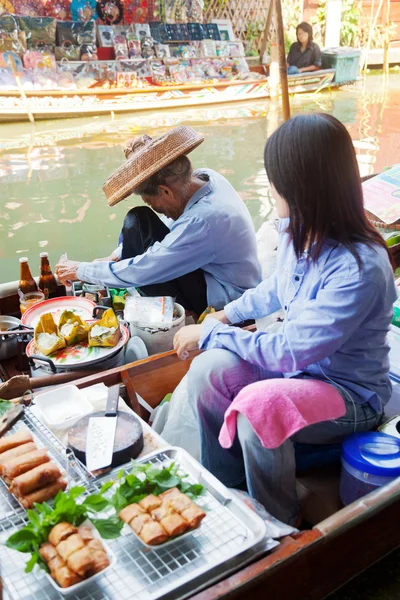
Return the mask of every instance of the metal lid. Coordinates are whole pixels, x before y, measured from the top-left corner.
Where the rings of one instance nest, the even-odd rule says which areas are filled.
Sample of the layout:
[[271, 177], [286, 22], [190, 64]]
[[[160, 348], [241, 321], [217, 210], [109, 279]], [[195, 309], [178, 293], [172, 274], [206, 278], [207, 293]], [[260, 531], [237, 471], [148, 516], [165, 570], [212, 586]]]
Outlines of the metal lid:
[[20, 257], [19, 260], [20, 263], [27, 262], [28, 262], [28, 258], [26, 257]]
[[391, 478], [396, 477], [400, 475], [400, 439], [389, 435], [378, 432], [365, 432], [367, 433], [354, 434], [345, 439], [342, 446], [342, 458], [352, 467], [368, 474]]

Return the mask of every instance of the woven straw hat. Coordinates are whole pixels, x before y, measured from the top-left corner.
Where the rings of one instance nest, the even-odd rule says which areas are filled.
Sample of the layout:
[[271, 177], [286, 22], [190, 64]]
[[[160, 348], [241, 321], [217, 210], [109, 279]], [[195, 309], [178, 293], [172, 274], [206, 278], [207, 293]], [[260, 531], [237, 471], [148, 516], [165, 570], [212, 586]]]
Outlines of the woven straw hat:
[[108, 200], [108, 204], [112, 206], [129, 196], [135, 188], [180, 156], [187, 154], [193, 150], [204, 141], [204, 137], [188, 126], [179, 126], [164, 135], [153, 140], [150, 136], [144, 135], [131, 141], [125, 149], [125, 156], [127, 160], [109, 177], [103, 186], [103, 190]]

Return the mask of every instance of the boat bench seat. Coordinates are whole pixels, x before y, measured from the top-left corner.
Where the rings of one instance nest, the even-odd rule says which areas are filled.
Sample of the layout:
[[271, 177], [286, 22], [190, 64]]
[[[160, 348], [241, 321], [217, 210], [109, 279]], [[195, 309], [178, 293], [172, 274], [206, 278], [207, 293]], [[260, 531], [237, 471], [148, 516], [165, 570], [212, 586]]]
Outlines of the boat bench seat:
[[339, 495], [341, 444], [330, 444], [316, 445], [295, 443], [296, 463], [297, 472], [296, 477], [297, 492], [299, 497], [303, 519], [313, 525], [327, 518], [342, 508]]

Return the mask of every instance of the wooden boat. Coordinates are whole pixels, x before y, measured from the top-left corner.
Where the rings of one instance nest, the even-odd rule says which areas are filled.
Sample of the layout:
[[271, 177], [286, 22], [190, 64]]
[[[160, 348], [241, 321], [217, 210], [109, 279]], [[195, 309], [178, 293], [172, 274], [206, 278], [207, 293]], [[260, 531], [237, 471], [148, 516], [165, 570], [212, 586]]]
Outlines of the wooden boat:
[[[0, 90], [0, 123], [27, 120], [29, 111], [35, 120], [55, 119], [147, 111], [185, 107], [204, 106], [264, 99], [270, 96], [268, 78], [254, 79], [223, 81], [211, 85], [199, 84], [187, 85], [153, 86], [131, 89], [94, 89], [40, 91], [36, 90], [26, 91], [26, 98], [22, 98], [18, 90]], [[337, 85], [334, 81], [335, 69], [329, 69], [310, 73], [288, 76], [290, 94], [317, 91]]]
[[[339, 474], [337, 468], [313, 470], [298, 474], [298, 483], [303, 513], [310, 525], [309, 529], [282, 539], [277, 547], [236, 572], [196, 593], [192, 598], [196, 600], [217, 600], [228, 597], [246, 600], [250, 597], [262, 600], [266, 597], [296, 600], [320, 600], [400, 545], [400, 537], [395, 525], [400, 507], [400, 478], [344, 508], [340, 507], [338, 496]], [[138, 394], [153, 408], [159, 404], [162, 398], [176, 387], [186, 373], [192, 360], [199, 352], [193, 352], [187, 361], [179, 360], [172, 351], [104, 372], [81, 377], [72, 382], [81, 389], [101, 382], [108, 386], [121, 384], [121, 393], [130, 407], [146, 421], [148, 414], [138, 400]], [[18, 308], [18, 297], [4, 288], [2, 293], [0, 288], [0, 311], [12, 313]], [[77, 374], [67, 373], [62, 375], [62, 380], [58, 375], [50, 376], [46, 382], [41, 381], [39, 385], [49, 385], [73, 379]]]

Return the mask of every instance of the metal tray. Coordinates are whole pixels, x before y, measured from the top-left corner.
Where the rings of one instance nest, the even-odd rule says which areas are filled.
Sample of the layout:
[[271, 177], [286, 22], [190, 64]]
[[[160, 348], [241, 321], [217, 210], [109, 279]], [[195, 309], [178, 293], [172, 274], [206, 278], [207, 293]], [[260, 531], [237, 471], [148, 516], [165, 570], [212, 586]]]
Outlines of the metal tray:
[[[160, 463], [175, 461], [183, 471], [189, 475], [188, 481], [201, 483], [207, 490], [206, 494], [195, 502], [207, 508], [207, 515], [200, 527], [187, 537], [164, 548], [150, 550], [142, 545], [131, 532], [129, 527], [125, 526], [120, 539], [107, 541], [116, 558], [116, 565], [95, 584], [86, 587], [84, 591], [70, 596], [71, 600], [132, 600], [147, 600], [183, 598], [221, 578], [265, 552], [269, 548], [265, 537], [266, 527], [262, 519], [232, 494], [185, 451], [175, 448], [171, 448], [154, 453], [139, 461], [143, 463]], [[7, 549], [3, 544], [12, 531], [0, 534], [0, 560], [4, 589], [13, 600], [27, 599], [32, 600], [56, 600], [62, 598], [47, 581], [44, 573], [24, 574], [26, 555]], [[113, 478], [120, 469], [116, 469], [89, 486], [91, 492], [99, 489], [105, 480]], [[128, 464], [125, 471], [129, 472]]]
[[[71, 451], [67, 451], [65, 447], [37, 417], [33, 413], [28, 407], [21, 419], [10, 429], [10, 433], [15, 433], [22, 429], [28, 429], [32, 434], [38, 448], [46, 447], [51, 458], [66, 475], [68, 482], [68, 487], [75, 485], [83, 485], [87, 487], [93, 479], [93, 477], [80, 462], [76, 459]], [[0, 477], [0, 532], [11, 528], [19, 524], [23, 524], [25, 521], [26, 510], [20, 505], [15, 496], [10, 493], [8, 487]]]

